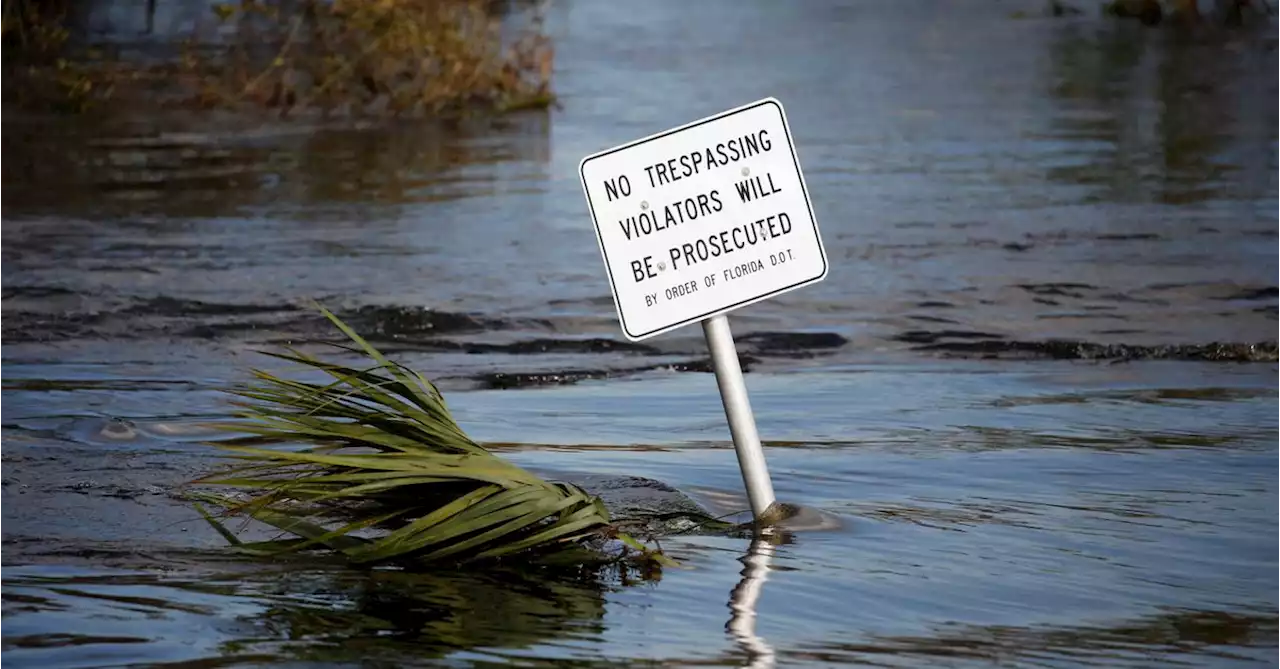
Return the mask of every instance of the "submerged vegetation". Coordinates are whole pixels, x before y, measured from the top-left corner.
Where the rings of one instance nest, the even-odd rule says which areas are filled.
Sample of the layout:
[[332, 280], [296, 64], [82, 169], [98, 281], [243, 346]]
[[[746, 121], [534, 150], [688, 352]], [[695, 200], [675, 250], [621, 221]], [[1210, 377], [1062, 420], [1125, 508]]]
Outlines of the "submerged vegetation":
[[[240, 462], [198, 482], [248, 490], [242, 494], [194, 493], [195, 500], [221, 508], [217, 514], [200, 509], [223, 537], [240, 549], [258, 555], [277, 555], [315, 550], [332, 552], [355, 564], [457, 564], [500, 559], [516, 555], [585, 559], [606, 554], [585, 549], [592, 540], [598, 549], [615, 540], [615, 558], [648, 566], [670, 564], [669, 558], [647, 548], [614, 526], [604, 503], [573, 484], [547, 481], [490, 453], [466, 435], [452, 417], [438, 388], [419, 374], [386, 358], [333, 314], [324, 312], [355, 344], [332, 344], [341, 350], [367, 355], [371, 365], [361, 369], [323, 360], [295, 350], [267, 354], [324, 374], [326, 383], [282, 379], [264, 371], [254, 371], [255, 381], [236, 389], [237, 421], [222, 426], [240, 436], [214, 443]], [[226, 516], [249, 517], [285, 533], [286, 537], [245, 543], [225, 525]]]
[[[1268, 0], [1214, 0], [1211, 8], [1202, 9], [1200, 0], [1105, 0], [1101, 5], [1102, 14], [1122, 19], [1136, 19], [1151, 27], [1167, 20], [1184, 26], [1210, 22], [1222, 25], [1240, 25], [1260, 17], [1271, 16], [1275, 11]], [[1049, 0], [1049, 12], [1056, 17], [1084, 13], [1074, 0]]]
[[1267, 0], [1215, 0], [1212, 8], [1208, 12], [1202, 11], [1199, 0], [1164, 0], [1110, 0], [1103, 5], [1104, 13], [1119, 18], [1128, 18], [1137, 19], [1148, 25], [1158, 24], [1167, 19], [1186, 25], [1211, 20], [1226, 25], [1240, 25], [1252, 14], [1270, 15], [1273, 11]]
[[241, 0], [212, 5], [212, 11], [177, 47], [158, 37], [149, 51], [125, 56], [119, 44], [93, 43], [75, 36], [69, 26], [67, 1], [4, 0], [5, 99], [19, 104], [81, 112], [122, 100], [153, 100], [195, 108], [268, 109], [283, 114], [314, 113], [343, 115], [423, 115], [477, 109], [496, 111], [545, 106], [552, 102], [551, 77], [554, 52], [538, 7], [500, 12], [490, 0]]
[[[155, 103], [200, 109], [267, 110], [280, 115], [425, 116], [476, 110], [499, 111], [552, 105], [554, 46], [544, 28], [544, 2], [479, 0], [230, 0], [216, 3], [182, 35], [158, 34], [153, 24], [158, 3], [152, 0], [137, 8], [146, 18], [143, 36], [91, 37], [81, 24], [93, 0], [3, 0], [4, 96], [6, 103], [81, 113], [123, 103]], [[1100, 4], [1104, 14], [1156, 24], [1161, 22], [1242, 24], [1274, 12], [1269, 0], [1218, 0], [1204, 13], [1193, 0], [1108, 0]], [[1076, 0], [1049, 0], [1053, 15], [1080, 14], [1089, 3]]]

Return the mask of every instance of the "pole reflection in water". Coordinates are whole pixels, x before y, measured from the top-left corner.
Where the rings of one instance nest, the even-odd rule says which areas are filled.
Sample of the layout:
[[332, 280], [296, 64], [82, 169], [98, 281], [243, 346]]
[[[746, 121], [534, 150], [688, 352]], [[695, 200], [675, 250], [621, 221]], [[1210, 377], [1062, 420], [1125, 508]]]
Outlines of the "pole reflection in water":
[[771, 559], [774, 554], [776, 537], [766, 536], [753, 539], [747, 554], [740, 559], [744, 564], [741, 580], [731, 593], [729, 603], [731, 617], [725, 627], [746, 654], [748, 662], [743, 666], [754, 668], [773, 668], [776, 664], [775, 650], [755, 632], [756, 614], [756, 604], [769, 571]]

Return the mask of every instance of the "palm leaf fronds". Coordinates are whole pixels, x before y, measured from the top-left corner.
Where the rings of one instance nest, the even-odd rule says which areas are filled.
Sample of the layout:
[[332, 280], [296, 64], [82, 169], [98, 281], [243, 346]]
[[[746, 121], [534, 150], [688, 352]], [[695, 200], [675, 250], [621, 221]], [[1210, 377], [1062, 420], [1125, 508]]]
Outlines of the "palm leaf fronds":
[[222, 426], [240, 435], [214, 443], [239, 463], [197, 482], [249, 490], [244, 496], [198, 494], [198, 500], [222, 507], [227, 515], [241, 514], [281, 530], [288, 538], [244, 544], [208, 511], [200, 510], [223, 536], [242, 549], [265, 554], [327, 548], [356, 563], [402, 562], [456, 563], [573, 547], [588, 536], [617, 536], [602, 500], [569, 483], [549, 482], [490, 453], [467, 436], [452, 417], [437, 387], [418, 373], [389, 360], [329, 311], [320, 309], [355, 345], [335, 345], [362, 354], [372, 362], [366, 369], [328, 362], [296, 350], [266, 354], [325, 374], [324, 383], [283, 379], [263, 370], [253, 370], [254, 382], [228, 391], [237, 396], [235, 421]]

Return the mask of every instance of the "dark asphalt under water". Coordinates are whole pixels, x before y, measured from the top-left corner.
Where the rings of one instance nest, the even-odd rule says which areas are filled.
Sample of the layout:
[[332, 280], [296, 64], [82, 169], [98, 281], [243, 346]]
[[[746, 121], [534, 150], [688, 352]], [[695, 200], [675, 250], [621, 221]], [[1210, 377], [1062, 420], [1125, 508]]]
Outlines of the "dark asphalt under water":
[[[1277, 664], [1277, 66], [1274, 28], [1194, 35], [1094, 17], [1012, 19], [1012, 11], [1039, 3], [707, 3], [560, 2], [554, 12], [561, 110], [454, 124], [396, 123], [365, 129], [189, 117], [84, 119], [5, 117], [3, 243], [3, 661], [30, 667], [546, 665], [763, 666], [1267, 666]], [[838, 518], [839, 529], [798, 533], [777, 547], [728, 538], [669, 538], [662, 546], [689, 567], [640, 584], [620, 574], [355, 572], [317, 564], [257, 565], [227, 560], [219, 540], [171, 491], [215, 464], [195, 424], [227, 414], [219, 388], [268, 363], [254, 349], [334, 334], [305, 304], [319, 298], [388, 352], [439, 381], [464, 428], [531, 469], [649, 476], [721, 509], [746, 508], [727, 429], [698, 327], [632, 345], [622, 338], [575, 168], [583, 155], [767, 96], [784, 101], [832, 266], [825, 282], [731, 315], [778, 496]]]

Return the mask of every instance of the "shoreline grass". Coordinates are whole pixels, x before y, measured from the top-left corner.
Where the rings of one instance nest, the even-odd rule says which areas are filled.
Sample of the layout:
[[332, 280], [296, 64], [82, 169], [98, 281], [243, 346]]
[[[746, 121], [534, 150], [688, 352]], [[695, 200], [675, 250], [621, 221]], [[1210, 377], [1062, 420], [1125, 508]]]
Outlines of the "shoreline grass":
[[489, 0], [239, 0], [214, 5], [211, 12], [184, 40], [151, 45], [169, 55], [149, 59], [120, 56], [118, 45], [77, 39], [66, 26], [68, 20], [63, 5], [35, 0], [4, 0], [5, 103], [63, 112], [84, 113], [123, 105], [266, 112], [280, 116], [425, 117], [481, 112], [497, 113], [553, 106], [554, 45], [546, 34], [541, 6], [516, 12], [498, 12]]

